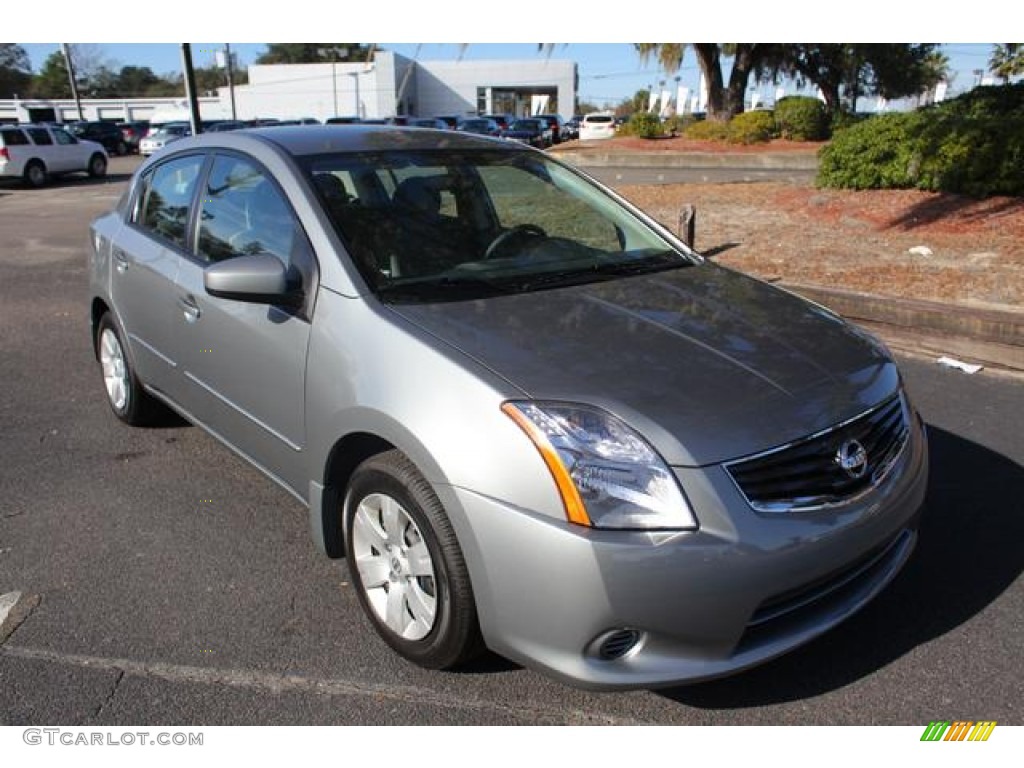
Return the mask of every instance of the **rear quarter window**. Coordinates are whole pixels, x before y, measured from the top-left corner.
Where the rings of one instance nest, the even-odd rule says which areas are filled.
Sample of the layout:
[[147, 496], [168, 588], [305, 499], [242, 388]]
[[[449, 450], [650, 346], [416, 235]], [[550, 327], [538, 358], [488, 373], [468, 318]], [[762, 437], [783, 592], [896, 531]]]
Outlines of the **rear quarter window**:
[[0, 145], [5, 146], [12, 146], [25, 145], [29, 144], [28, 139], [21, 130], [15, 130], [9, 129], [0, 131]]

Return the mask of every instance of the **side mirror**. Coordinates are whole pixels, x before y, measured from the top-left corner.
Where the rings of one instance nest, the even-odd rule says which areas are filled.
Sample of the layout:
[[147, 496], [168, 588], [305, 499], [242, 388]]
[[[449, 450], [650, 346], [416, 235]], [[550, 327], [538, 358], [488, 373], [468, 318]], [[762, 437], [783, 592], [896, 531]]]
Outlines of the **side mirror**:
[[222, 298], [265, 304], [292, 303], [293, 295], [288, 289], [286, 267], [277, 257], [263, 253], [254, 255], [240, 256], [213, 264], [204, 270], [204, 287], [210, 295]]

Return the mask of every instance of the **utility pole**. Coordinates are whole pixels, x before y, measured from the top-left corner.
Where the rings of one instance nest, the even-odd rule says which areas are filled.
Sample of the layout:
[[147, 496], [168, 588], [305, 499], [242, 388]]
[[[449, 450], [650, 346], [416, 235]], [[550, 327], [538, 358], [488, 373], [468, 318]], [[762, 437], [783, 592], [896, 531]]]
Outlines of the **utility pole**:
[[71, 55], [69, 47], [67, 43], [61, 43], [61, 49], [65, 59], [66, 67], [68, 73], [73, 97], [75, 101], [79, 120], [84, 120], [84, 116], [78, 89]]
[[197, 136], [202, 132], [202, 126], [196, 89], [190, 44], [182, 42], [181, 47], [186, 95], [189, 105], [190, 119], [192, 135]]
[[233, 65], [229, 42], [225, 43], [226, 71], [230, 97], [231, 111], [231, 116], [232, 120], [237, 120], [236, 104], [234, 86]]

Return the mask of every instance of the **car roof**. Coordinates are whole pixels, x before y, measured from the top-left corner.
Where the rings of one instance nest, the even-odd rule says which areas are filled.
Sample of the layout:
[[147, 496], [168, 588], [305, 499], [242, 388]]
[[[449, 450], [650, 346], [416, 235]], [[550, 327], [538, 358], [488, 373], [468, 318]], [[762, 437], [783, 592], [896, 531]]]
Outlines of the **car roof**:
[[193, 147], [220, 147], [244, 150], [255, 141], [276, 146], [293, 156], [300, 156], [342, 152], [362, 152], [398, 150], [461, 149], [480, 149], [500, 147], [509, 151], [530, 151], [525, 148], [470, 134], [417, 128], [383, 125], [352, 124], [348, 125], [323, 125], [281, 126], [266, 128], [250, 128], [229, 132], [206, 133], [176, 142], [174, 146], [177, 151]]

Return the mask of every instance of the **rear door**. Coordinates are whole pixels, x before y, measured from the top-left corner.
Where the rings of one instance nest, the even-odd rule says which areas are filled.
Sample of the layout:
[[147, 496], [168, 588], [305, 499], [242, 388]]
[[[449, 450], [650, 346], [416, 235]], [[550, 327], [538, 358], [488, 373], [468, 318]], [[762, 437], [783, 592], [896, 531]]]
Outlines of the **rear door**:
[[80, 143], [78, 139], [66, 131], [60, 128], [53, 128], [52, 133], [54, 141], [54, 149], [61, 165], [60, 171], [74, 171], [86, 169], [90, 157], [94, 148], [88, 145]]
[[[311, 246], [286, 196], [264, 168], [247, 155], [222, 153], [215, 155], [199, 199], [195, 258], [183, 261], [177, 277], [177, 301], [191, 312], [192, 318], [177, 318], [182, 372], [187, 389], [182, 401], [193, 416], [274, 477], [304, 495], [306, 480], [301, 453], [305, 444], [305, 373], [316, 268]], [[301, 307], [278, 306], [219, 298], [206, 293], [202, 275], [209, 264], [249, 254], [271, 253], [285, 264], [293, 287], [301, 287], [305, 300]]]
[[112, 246], [111, 293], [117, 314], [124, 328], [139, 377], [148, 385], [176, 401], [181, 397], [182, 384], [179, 363], [180, 342], [175, 338], [187, 318], [187, 309], [179, 304], [175, 281], [182, 261], [187, 255], [190, 209], [197, 190], [200, 172], [207, 158], [203, 153], [173, 157], [152, 168], [139, 180], [129, 218]]

